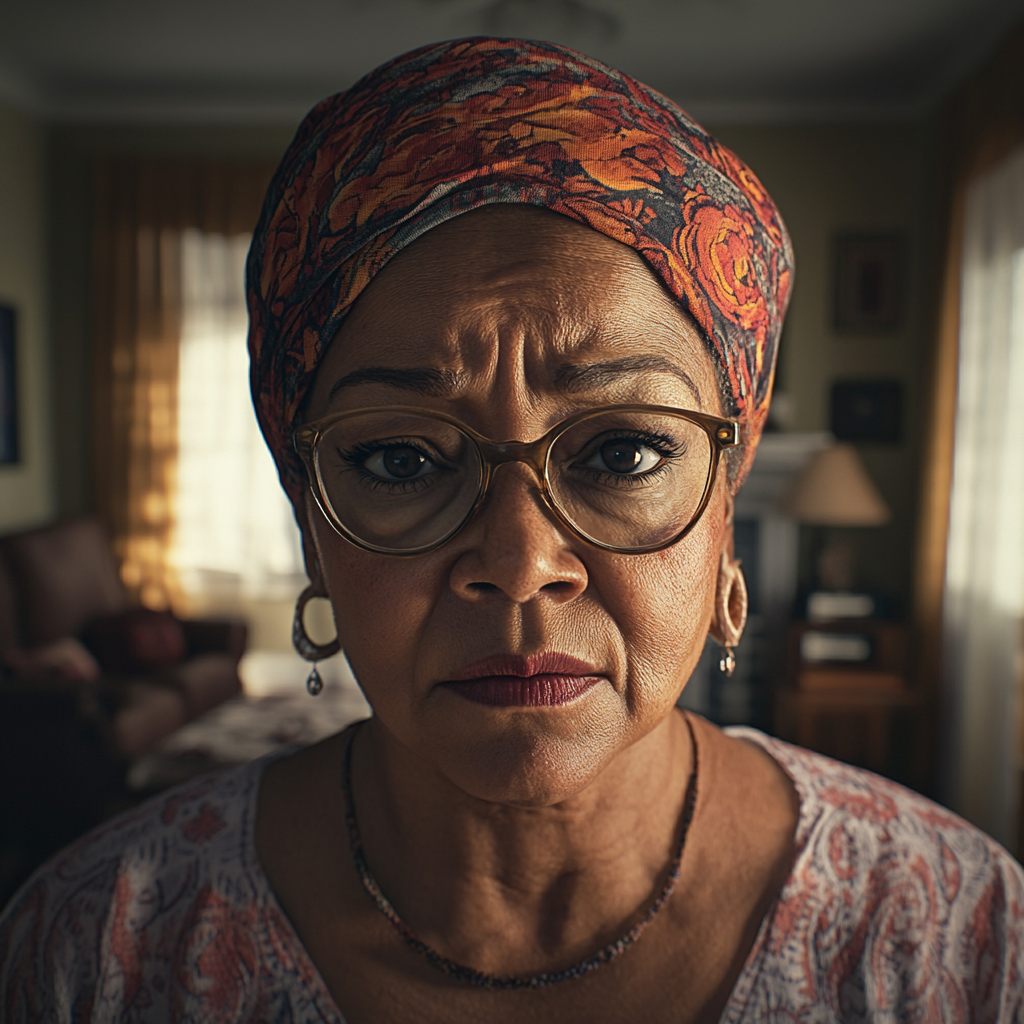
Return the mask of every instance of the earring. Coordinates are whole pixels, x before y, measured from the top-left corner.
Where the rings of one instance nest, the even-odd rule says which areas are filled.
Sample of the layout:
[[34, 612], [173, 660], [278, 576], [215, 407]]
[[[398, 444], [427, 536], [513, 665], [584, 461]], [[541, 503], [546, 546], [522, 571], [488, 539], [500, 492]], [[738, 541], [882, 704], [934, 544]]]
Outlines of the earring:
[[733, 560], [724, 551], [720, 560], [716, 594], [715, 618], [716, 626], [715, 637], [723, 648], [719, 662], [719, 671], [727, 677], [732, 676], [736, 666], [734, 651], [740, 640], [746, 623], [748, 602], [745, 579], [741, 570], [739, 560]]
[[725, 646], [719, 660], [719, 669], [721, 673], [728, 677], [732, 677], [735, 667], [735, 658], [732, 646]]
[[323, 690], [323, 681], [318, 671], [316, 664], [314, 663], [306, 681], [306, 689], [310, 696], [317, 696]]
[[297, 653], [305, 660], [313, 663], [311, 671], [306, 681], [307, 692], [312, 696], [316, 696], [323, 690], [323, 681], [318, 671], [316, 663], [320, 660], [330, 657], [340, 650], [340, 642], [337, 637], [327, 644], [317, 644], [309, 638], [304, 626], [304, 612], [309, 600], [315, 597], [327, 597], [320, 582], [316, 581], [304, 589], [297, 600], [292, 630], [292, 643]]

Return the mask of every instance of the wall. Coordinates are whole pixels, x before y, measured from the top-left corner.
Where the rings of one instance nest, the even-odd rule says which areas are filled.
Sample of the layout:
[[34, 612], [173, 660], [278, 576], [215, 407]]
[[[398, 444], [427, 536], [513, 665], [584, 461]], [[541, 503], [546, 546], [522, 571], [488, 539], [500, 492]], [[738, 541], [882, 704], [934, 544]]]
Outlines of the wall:
[[0, 102], [0, 303], [13, 306], [16, 312], [20, 463], [0, 466], [0, 531], [5, 532], [45, 521], [54, 515], [50, 375], [47, 312], [45, 156], [45, 129], [22, 114]]
[[[776, 201], [791, 232], [796, 256], [795, 288], [781, 347], [777, 392], [787, 393], [790, 409], [785, 428], [802, 431], [828, 430], [830, 386], [835, 379], [897, 379], [904, 385], [903, 441], [897, 445], [863, 445], [860, 449], [868, 470], [894, 512], [891, 524], [881, 528], [841, 531], [857, 547], [860, 585], [893, 595], [903, 613], [910, 614], [916, 509], [932, 303], [936, 238], [940, 224], [935, 196], [932, 130], [925, 124], [832, 125], [771, 127], [727, 125], [710, 129], [752, 167]], [[906, 276], [902, 325], [893, 333], [856, 335], [835, 332], [833, 308], [836, 238], [843, 233], [896, 233], [906, 240]], [[810, 583], [809, 535], [804, 534], [803, 583]]]

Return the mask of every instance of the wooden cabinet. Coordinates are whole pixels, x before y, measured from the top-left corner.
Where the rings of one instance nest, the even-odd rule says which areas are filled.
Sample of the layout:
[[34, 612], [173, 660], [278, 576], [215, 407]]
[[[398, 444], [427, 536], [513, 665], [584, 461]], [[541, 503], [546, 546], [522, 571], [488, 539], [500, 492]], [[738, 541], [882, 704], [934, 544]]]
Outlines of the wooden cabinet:
[[[850, 620], [827, 622], [798, 622], [790, 625], [786, 677], [776, 696], [776, 729], [780, 736], [802, 746], [920, 787], [924, 781], [922, 703], [919, 692], [909, 684], [907, 673], [907, 634], [903, 625], [881, 620]], [[870, 653], [863, 661], [809, 660], [806, 653], [828, 649], [828, 638], [837, 638], [832, 645], [841, 651], [844, 642], [865, 644]], [[808, 634], [812, 640], [824, 636], [826, 642], [808, 644]]]

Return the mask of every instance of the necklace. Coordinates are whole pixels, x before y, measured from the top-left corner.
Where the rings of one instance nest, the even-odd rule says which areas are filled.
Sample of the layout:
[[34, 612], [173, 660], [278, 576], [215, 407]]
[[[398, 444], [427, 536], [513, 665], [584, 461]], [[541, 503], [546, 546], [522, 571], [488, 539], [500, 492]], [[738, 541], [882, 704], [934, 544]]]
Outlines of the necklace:
[[388, 920], [406, 943], [442, 973], [458, 981], [478, 987], [495, 990], [539, 989], [588, 974], [622, 955], [640, 936], [670, 898], [679, 878], [682, 855], [696, 803], [698, 770], [698, 756], [696, 740], [689, 717], [684, 714], [693, 749], [693, 765], [688, 781], [680, 824], [680, 834], [664, 885], [641, 919], [622, 935], [589, 957], [559, 971], [518, 976], [490, 974], [453, 961], [424, 942], [406, 925], [382, 891], [367, 865], [354, 809], [351, 786], [351, 764], [353, 744], [358, 727], [353, 729], [344, 757], [342, 782], [346, 821], [354, 864], [364, 887], [378, 909]]

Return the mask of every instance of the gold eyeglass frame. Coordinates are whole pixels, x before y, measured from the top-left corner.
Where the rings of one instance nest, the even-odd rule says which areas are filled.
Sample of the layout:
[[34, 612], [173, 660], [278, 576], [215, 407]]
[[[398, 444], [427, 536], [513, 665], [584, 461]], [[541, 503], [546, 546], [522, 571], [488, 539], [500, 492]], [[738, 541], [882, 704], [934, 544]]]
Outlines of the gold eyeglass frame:
[[[543, 502], [560, 523], [581, 540], [599, 549], [621, 554], [643, 554], [663, 550], [678, 542], [697, 524], [711, 499], [722, 451], [741, 444], [741, 428], [737, 421], [695, 411], [658, 405], [620, 404], [582, 410], [558, 422], [540, 437], [532, 442], [508, 441], [499, 443], [482, 435], [455, 417], [429, 409], [405, 406], [384, 406], [345, 411], [305, 424], [293, 433], [293, 446], [307, 470], [314, 500], [336, 532], [358, 547], [371, 552], [399, 557], [410, 557], [434, 551], [452, 539], [470, 522], [485, 501], [494, 472], [500, 465], [521, 462], [533, 470]], [[389, 412], [415, 415], [440, 421], [460, 430], [476, 446], [482, 468], [477, 497], [462, 521], [437, 542], [414, 549], [395, 549], [378, 546], [359, 538], [344, 525], [333, 511], [320, 474], [316, 456], [317, 446], [325, 431], [339, 421], [363, 415]], [[667, 541], [643, 547], [621, 547], [601, 542], [583, 532], [557, 504], [549, 488], [548, 472], [551, 448], [564, 433], [581, 422], [611, 412], [637, 413], [644, 412], [677, 416], [701, 427], [711, 441], [711, 458], [703, 495], [691, 519], [683, 529]]]

